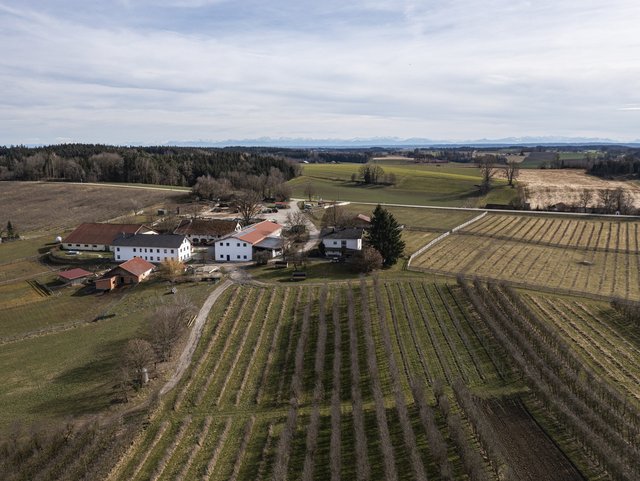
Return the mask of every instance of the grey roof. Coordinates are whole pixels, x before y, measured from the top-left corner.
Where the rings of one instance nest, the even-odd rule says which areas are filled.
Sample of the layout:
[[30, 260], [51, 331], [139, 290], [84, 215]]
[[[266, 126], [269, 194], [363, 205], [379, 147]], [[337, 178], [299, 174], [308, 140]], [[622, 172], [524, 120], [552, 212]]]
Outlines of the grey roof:
[[258, 248], [275, 249], [281, 249], [283, 245], [282, 238], [268, 237], [253, 245]]
[[142, 247], [157, 248], [179, 248], [186, 237], [182, 235], [166, 234], [162, 235], [146, 234], [136, 234], [134, 235], [120, 237], [113, 241], [112, 246], [119, 246]]
[[363, 235], [363, 229], [345, 229], [343, 230], [337, 231], [324, 237], [326, 239], [361, 239]]

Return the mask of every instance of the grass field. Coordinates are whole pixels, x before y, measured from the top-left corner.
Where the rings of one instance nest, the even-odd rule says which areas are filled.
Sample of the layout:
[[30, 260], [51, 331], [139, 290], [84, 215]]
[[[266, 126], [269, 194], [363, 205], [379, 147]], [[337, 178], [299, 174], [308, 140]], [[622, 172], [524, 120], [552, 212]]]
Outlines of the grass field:
[[496, 180], [496, 187], [486, 196], [477, 196], [480, 177], [477, 169], [452, 165], [438, 166], [424, 164], [403, 166], [391, 165], [384, 165], [385, 172], [396, 174], [396, 184], [392, 186], [381, 185], [369, 186], [352, 183], [350, 179], [353, 173], [357, 174], [361, 164], [305, 164], [303, 170], [303, 175], [289, 182], [293, 190], [293, 196], [301, 198], [306, 197], [305, 188], [308, 182], [312, 183], [316, 196], [328, 200], [339, 200], [419, 205], [464, 206], [475, 207], [490, 203], [507, 203], [515, 196], [515, 190], [507, 187], [503, 181]]
[[[235, 285], [215, 304], [191, 369], [109, 479], [321, 480], [334, 479], [441, 479], [440, 473], [448, 472], [451, 479], [467, 479], [471, 470], [483, 479], [498, 480], [498, 472], [511, 471], [511, 479], [579, 480], [583, 478], [529, 414], [537, 409], [536, 398], [528, 395], [485, 325], [456, 286], [416, 282], [383, 281], [356, 283], [347, 286], [262, 288]], [[539, 421], [560, 434], [559, 444], [589, 479], [601, 479], [602, 475], [550, 413], [541, 411]], [[480, 436], [477, 414], [495, 424], [491, 431], [504, 439], [502, 453], [519, 460], [512, 466], [490, 463], [495, 453]], [[481, 444], [490, 457], [479, 456]], [[426, 391], [415, 390], [416, 383], [424, 384]], [[250, 310], [241, 308], [247, 303], [255, 307]], [[465, 398], [469, 388], [474, 395]]]
[[543, 217], [490, 215], [471, 225], [459, 235], [452, 235], [425, 252], [412, 263], [412, 267], [440, 273], [473, 275], [515, 282], [520, 284], [596, 295], [640, 299], [640, 256], [636, 247], [636, 222], [599, 221], [578, 219], [554, 219]]
[[[0, 364], [3, 368], [0, 372], [0, 405], [4, 406], [0, 413], [0, 431], [16, 422], [41, 424], [75, 416], [101, 412], [109, 408], [114, 397], [113, 386], [118, 367], [118, 355], [127, 340], [141, 335], [147, 318], [168, 290], [163, 284], [143, 284], [126, 292], [115, 292], [106, 296], [80, 295], [77, 288], [64, 288], [59, 295], [43, 297], [24, 281], [0, 286]], [[196, 304], [201, 303], [209, 288], [205, 286], [183, 287]], [[97, 315], [109, 313], [114, 317], [91, 323]]]

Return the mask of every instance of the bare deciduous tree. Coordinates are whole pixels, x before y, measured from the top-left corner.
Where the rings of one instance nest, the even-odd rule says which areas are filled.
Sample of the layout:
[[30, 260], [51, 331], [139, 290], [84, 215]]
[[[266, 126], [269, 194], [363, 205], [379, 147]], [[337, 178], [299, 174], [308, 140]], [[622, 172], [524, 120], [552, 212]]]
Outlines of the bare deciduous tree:
[[506, 161], [505, 165], [503, 166], [503, 170], [509, 186], [514, 187], [514, 180], [518, 177], [519, 173], [519, 162], [511, 159]]
[[236, 194], [233, 205], [238, 211], [242, 219], [242, 224], [246, 226], [250, 224], [252, 218], [253, 218], [260, 212], [261, 206], [261, 198], [259, 194], [252, 190], [245, 190]]
[[354, 271], [362, 273], [369, 273], [375, 270], [382, 268], [383, 260], [382, 255], [373, 247], [366, 246], [354, 256], [353, 263]]
[[185, 269], [185, 265], [180, 261], [176, 259], [171, 259], [169, 258], [162, 262], [159, 267], [160, 272], [163, 277], [171, 282], [175, 282], [178, 278], [184, 274]]
[[583, 212], [587, 212], [587, 208], [588, 208], [593, 199], [593, 191], [589, 189], [585, 188], [580, 192], [579, 197], [579, 206], [582, 210]]
[[164, 362], [170, 358], [173, 346], [180, 338], [186, 328], [188, 318], [192, 315], [195, 309], [188, 297], [180, 294], [177, 294], [172, 303], [158, 307], [150, 319], [149, 324], [150, 339], [158, 360]]
[[477, 164], [481, 173], [481, 177], [480, 192], [485, 195], [491, 188], [491, 182], [496, 172], [496, 161], [495, 156], [491, 155], [485, 155], [478, 160]]
[[143, 368], [148, 368], [153, 364], [155, 357], [155, 353], [150, 343], [146, 340], [137, 338], [129, 340], [126, 345], [122, 354], [122, 364], [127, 370], [131, 379], [139, 381]]
[[304, 192], [305, 196], [307, 197], [310, 202], [314, 196], [316, 195], [316, 191], [315, 187], [311, 181], [307, 181], [305, 185]]

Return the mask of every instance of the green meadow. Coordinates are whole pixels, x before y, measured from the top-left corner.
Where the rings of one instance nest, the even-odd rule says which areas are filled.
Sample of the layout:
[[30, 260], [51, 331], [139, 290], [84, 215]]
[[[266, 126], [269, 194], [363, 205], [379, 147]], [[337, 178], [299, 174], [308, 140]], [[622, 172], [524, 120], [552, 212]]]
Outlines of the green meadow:
[[303, 175], [290, 181], [294, 197], [306, 198], [307, 186], [311, 183], [315, 198], [321, 198], [325, 200], [339, 200], [357, 202], [373, 202], [415, 205], [454, 206], [463, 207], [482, 207], [488, 203], [508, 203], [515, 195], [515, 189], [509, 188], [503, 180], [495, 180], [493, 189], [485, 196], [478, 195], [478, 185], [481, 179], [479, 170], [473, 167], [456, 164], [416, 164], [378, 163], [384, 170], [386, 174], [395, 174], [395, 185], [367, 185], [351, 181], [352, 174], [357, 175], [362, 164], [345, 164], [304, 164]]

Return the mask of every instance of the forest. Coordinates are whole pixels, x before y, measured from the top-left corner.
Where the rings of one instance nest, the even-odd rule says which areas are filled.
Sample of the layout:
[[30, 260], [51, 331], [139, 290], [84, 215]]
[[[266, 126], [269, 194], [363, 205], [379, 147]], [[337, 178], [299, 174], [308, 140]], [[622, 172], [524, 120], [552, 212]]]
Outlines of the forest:
[[127, 147], [80, 144], [63, 144], [41, 147], [0, 147], [0, 180], [17, 180], [28, 181], [47, 180], [81, 182], [117, 182], [190, 186], [195, 184], [197, 178], [208, 175], [217, 178], [233, 174], [239, 177], [268, 175], [272, 168], [279, 169], [286, 181], [298, 175], [298, 165], [290, 157], [264, 149], [169, 147]]

